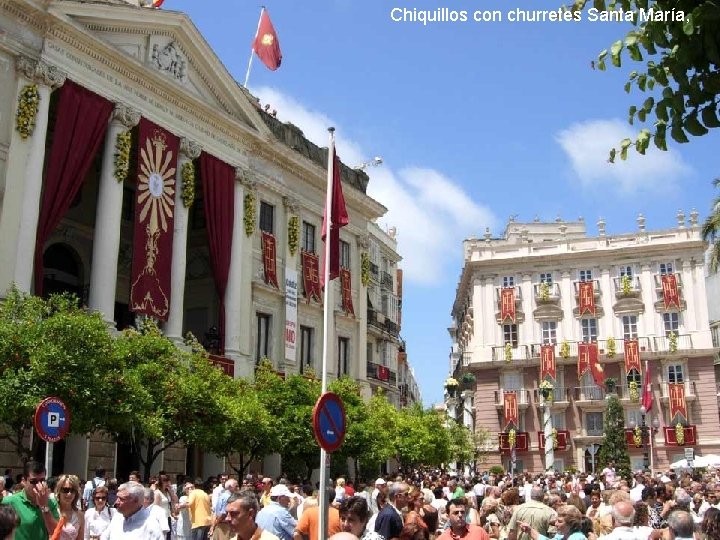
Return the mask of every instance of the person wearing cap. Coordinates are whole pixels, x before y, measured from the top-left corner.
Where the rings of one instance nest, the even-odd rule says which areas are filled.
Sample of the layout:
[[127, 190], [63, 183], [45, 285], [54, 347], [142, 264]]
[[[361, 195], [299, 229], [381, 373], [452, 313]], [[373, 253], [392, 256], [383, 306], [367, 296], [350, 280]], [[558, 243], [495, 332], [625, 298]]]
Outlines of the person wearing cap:
[[292, 517], [288, 509], [292, 494], [284, 483], [272, 487], [269, 494], [270, 498], [270, 503], [262, 508], [256, 517], [256, 522], [259, 527], [277, 536], [282, 540], [292, 540], [297, 524], [296, 520]]
[[381, 477], [375, 481], [375, 489], [372, 491], [370, 499], [370, 508], [373, 514], [378, 514], [379, 510], [377, 502], [377, 497], [380, 492], [386, 493], [387, 485], [385, 480]]

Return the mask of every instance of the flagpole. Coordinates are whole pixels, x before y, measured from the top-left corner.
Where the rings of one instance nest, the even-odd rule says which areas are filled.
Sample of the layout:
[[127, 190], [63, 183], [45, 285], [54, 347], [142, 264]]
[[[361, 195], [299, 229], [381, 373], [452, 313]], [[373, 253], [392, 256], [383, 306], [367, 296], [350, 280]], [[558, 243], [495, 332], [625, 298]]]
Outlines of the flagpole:
[[[254, 49], [252, 46], [251, 49], [249, 61], [245, 79], [243, 87], [247, 89], [250, 74], [252, 65], [254, 53]], [[255, 37], [256, 39], [259, 32], [263, 11], [265, 10], [265, 6], [261, 6], [261, 10]]]
[[[331, 231], [333, 222], [332, 207], [332, 196], [335, 138], [335, 127], [328, 128], [329, 135], [327, 180], [325, 210], [326, 216], [326, 224], [325, 229], [326, 239], [324, 249], [325, 253], [324, 276], [324, 306], [323, 343], [321, 385], [321, 396], [327, 392], [327, 369], [328, 353], [331, 343], [330, 338], [331, 314], [330, 295], [331, 285], [329, 277], [330, 271]], [[328, 508], [327, 493], [328, 469], [326, 464], [327, 458], [327, 451], [321, 447], [320, 458], [319, 500], [320, 514], [318, 539], [323, 540], [327, 539], [327, 530]]]

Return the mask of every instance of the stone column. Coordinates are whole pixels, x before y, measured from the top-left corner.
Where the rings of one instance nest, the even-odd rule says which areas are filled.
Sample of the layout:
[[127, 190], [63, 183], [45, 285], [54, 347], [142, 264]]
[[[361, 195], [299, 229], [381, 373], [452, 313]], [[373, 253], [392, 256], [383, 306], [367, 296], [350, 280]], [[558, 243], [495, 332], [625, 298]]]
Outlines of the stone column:
[[599, 282], [601, 293], [600, 303], [603, 309], [604, 313], [603, 317], [598, 317], [598, 339], [607, 339], [608, 337], [619, 338], [623, 336], [618, 333], [616, 335], [617, 324], [615, 324], [616, 317], [613, 308], [615, 294], [609, 268], [605, 267], [600, 269], [600, 278]]
[[682, 297], [687, 303], [687, 308], [685, 311], [686, 320], [685, 321], [685, 333], [700, 331], [705, 329], [697, 326], [695, 303], [700, 297], [695, 295], [695, 285], [691, 260], [687, 259], [682, 261]]
[[[12, 104], [14, 113], [10, 121], [13, 125], [10, 141], [6, 171], [6, 183], [0, 222], [0, 294], [4, 294], [14, 280], [20, 290], [31, 292], [34, 256], [42, 189], [48, 119], [51, 92], [64, 84], [66, 75], [53, 66], [21, 56], [17, 60], [18, 83], [16, 97]], [[39, 100], [34, 132], [24, 140], [14, 127], [19, 95], [27, 85], [37, 85]]]
[[107, 131], [103, 153], [97, 203], [88, 306], [91, 310], [102, 312], [103, 319], [110, 324], [114, 324], [114, 309], [116, 293], [118, 257], [120, 243], [123, 193], [123, 183], [115, 178], [115, 160], [117, 136], [137, 125], [140, 119], [140, 112], [119, 103], [117, 103]]
[[648, 336], [647, 337], [658, 335], [657, 328], [657, 318], [655, 308], [656, 291], [651, 266], [648, 264], [642, 264], [640, 276], [641, 298], [645, 307], [645, 311], [639, 319], [638, 324], [638, 337]]
[[560, 301], [563, 314], [563, 319], [559, 325], [561, 330], [557, 338], [559, 344], [563, 341], [574, 341], [579, 333], [576, 320], [573, 313], [573, 309], [576, 304], [571, 276], [570, 272], [566, 270], [561, 273], [560, 291], [561, 299]]
[[537, 339], [538, 327], [533, 316], [534, 290], [533, 292], [532, 274], [528, 273], [524, 273], [521, 278], [522, 280], [521, 286], [522, 296], [521, 308], [524, 314], [524, 322], [518, 325], [518, 347], [520, 348], [524, 345], [529, 345], [540, 341]]
[[[165, 326], [165, 333], [167, 337], [177, 342], [182, 342], [184, 307], [184, 296], [187, 255], [187, 237], [190, 208], [186, 207], [182, 198], [183, 184], [182, 171], [185, 164], [191, 163], [200, 156], [202, 149], [200, 145], [187, 138], [181, 138], [176, 175], [176, 184], [172, 259], [171, 276], [171, 292], [169, 316]], [[197, 177], [197, 171], [195, 171], [195, 185], [198, 186]]]
[[495, 314], [500, 311], [498, 305], [498, 301], [495, 289], [495, 281], [494, 276], [486, 276], [484, 281], [483, 290], [484, 302], [479, 307], [483, 312], [476, 315], [481, 319], [483, 326], [485, 338], [484, 342], [487, 346], [484, 352], [484, 358], [488, 360], [492, 358], [491, 346], [498, 346], [502, 344], [502, 338], [498, 339], [498, 335], [502, 336], [502, 332], [497, 322]]
[[237, 167], [236, 172], [235, 199], [235, 217], [233, 237], [232, 256], [226, 298], [226, 355], [235, 359], [236, 377], [252, 377], [254, 373], [254, 345], [251, 341], [251, 329], [254, 322], [252, 283], [252, 272], [253, 254], [252, 237], [246, 236], [244, 228], [244, 200], [246, 193], [255, 192], [256, 181], [250, 171]]

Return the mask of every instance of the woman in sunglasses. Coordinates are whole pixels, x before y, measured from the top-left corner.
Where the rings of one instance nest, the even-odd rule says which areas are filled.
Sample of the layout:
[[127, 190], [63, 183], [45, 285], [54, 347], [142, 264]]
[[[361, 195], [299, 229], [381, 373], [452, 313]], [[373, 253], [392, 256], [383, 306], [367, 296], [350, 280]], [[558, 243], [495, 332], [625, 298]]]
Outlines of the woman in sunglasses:
[[81, 497], [79, 479], [73, 475], [61, 475], [58, 480], [55, 493], [58, 503], [58, 508], [60, 515], [60, 519], [51, 537], [51, 540], [75, 540], [84, 538], [84, 515], [79, 509], [78, 503]]
[[109, 525], [115, 511], [108, 505], [108, 488], [105, 486], [98, 486], [93, 493], [94, 507], [89, 509], [85, 513], [85, 523], [84, 540], [99, 540], [102, 534]]

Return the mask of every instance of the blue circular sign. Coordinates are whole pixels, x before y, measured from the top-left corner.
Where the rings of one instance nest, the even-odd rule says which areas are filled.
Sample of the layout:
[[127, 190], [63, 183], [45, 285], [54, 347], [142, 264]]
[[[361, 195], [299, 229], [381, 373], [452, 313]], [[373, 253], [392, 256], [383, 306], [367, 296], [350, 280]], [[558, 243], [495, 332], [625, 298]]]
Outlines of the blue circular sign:
[[346, 419], [344, 406], [339, 396], [331, 392], [327, 392], [318, 399], [313, 411], [313, 426], [315, 437], [319, 445], [328, 452], [333, 452], [339, 448], [343, 442], [346, 431]]
[[39, 437], [44, 441], [54, 443], [60, 441], [67, 435], [70, 425], [70, 412], [66, 405], [58, 398], [52, 397], [48, 397], [37, 406], [34, 419], [34, 426]]

